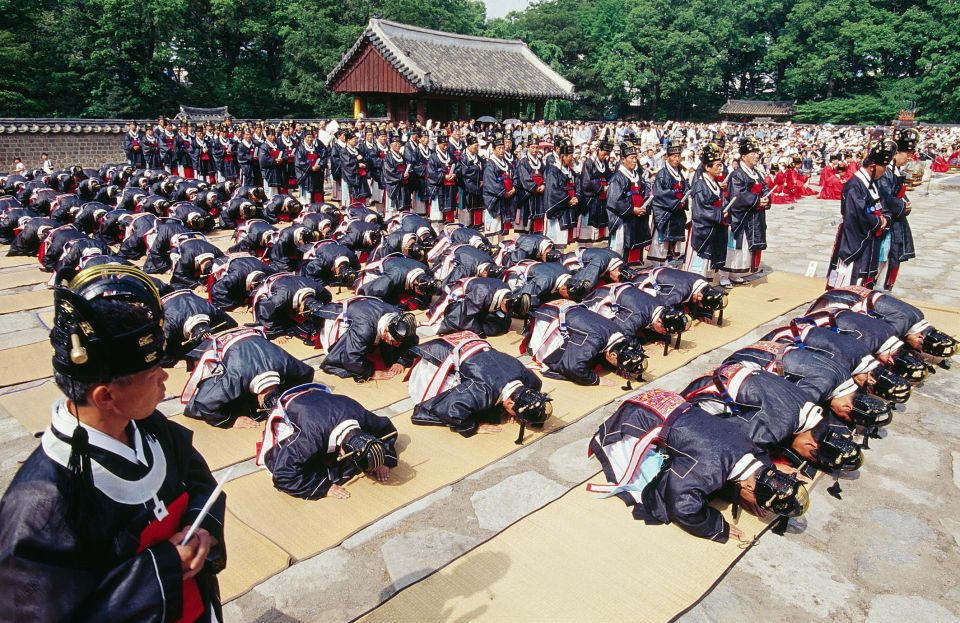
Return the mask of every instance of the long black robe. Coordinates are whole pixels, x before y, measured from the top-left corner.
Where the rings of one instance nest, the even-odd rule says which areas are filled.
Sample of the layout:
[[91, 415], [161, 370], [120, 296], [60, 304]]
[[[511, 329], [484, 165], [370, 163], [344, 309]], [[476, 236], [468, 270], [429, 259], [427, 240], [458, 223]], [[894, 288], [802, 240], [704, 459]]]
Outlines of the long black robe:
[[[459, 370], [461, 382], [452, 388], [416, 405], [412, 416], [414, 423], [444, 425], [465, 436], [474, 434], [479, 423], [486, 422], [499, 422], [504, 412], [501, 402], [501, 395], [508, 384], [518, 382], [524, 386], [539, 391], [543, 381], [514, 357], [491, 348], [474, 354], [460, 363]], [[414, 353], [438, 366], [452, 352], [453, 347], [443, 339], [436, 339], [414, 348]]]
[[753, 172], [753, 176], [741, 165], [730, 174], [728, 185], [732, 199], [729, 205], [730, 231], [734, 236], [738, 250], [742, 247], [741, 235], [745, 232], [747, 248], [751, 250], [762, 250], [766, 248], [766, 223], [765, 216], [766, 210], [759, 205], [760, 200], [769, 190], [763, 177], [757, 172]]
[[[190, 398], [183, 411], [186, 416], [202, 420], [213, 426], [224, 428], [232, 426], [237, 417], [246, 416], [258, 421], [263, 420], [267, 415], [260, 411], [257, 393], [251, 390], [261, 385], [278, 385], [280, 391], [313, 381], [314, 369], [288, 353], [259, 334], [250, 332], [248, 336], [234, 342], [220, 355], [217, 371], [211, 376], [200, 381], [195, 395]], [[216, 349], [212, 342], [208, 342], [209, 349]]]
[[631, 250], [635, 254], [651, 243], [652, 238], [650, 228], [649, 206], [644, 214], [639, 216], [634, 213], [634, 208], [643, 206], [645, 200], [640, 175], [630, 176], [622, 165], [610, 178], [606, 202], [612, 247], [615, 235], [622, 236], [623, 244], [622, 253], [625, 259], [631, 259]]
[[690, 196], [692, 225], [691, 234], [691, 245], [694, 252], [701, 257], [710, 261], [710, 268], [719, 269], [725, 264], [728, 236], [728, 231], [723, 212], [724, 208], [723, 194], [718, 185], [706, 174], [695, 176]]
[[609, 180], [613, 173], [610, 166], [609, 160], [601, 163], [594, 156], [584, 161], [580, 177], [580, 184], [583, 201], [580, 212], [588, 217], [588, 224], [592, 227], [598, 228], [607, 227], [608, 223], [608, 216], [606, 208], [606, 203]]
[[642, 504], [634, 507], [634, 517], [655, 523], [675, 523], [684, 530], [696, 536], [724, 544], [729, 538], [729, 525], [718, 510], [708, 504], [711, 499], [726, 494], [728, 478], [735, 466], [749, 454], [768, 463], [765, 453], [738, 428], [694, 405], [687, 405], [671, 413], [660, 433], [663, 449], [669, 458], [658, 478], [643, 491]]
[[548, 219], [556, 220], [562, 230], [571, 230], [576, 226], [581, 205], [571, 206], [571, 200], [579, 195], [576, 177], [572, 169], [565, 170], [558, 166], [546, 166], [544, 170], [544, 192], [543, 199], [545, 213]]
[[658, 236], [664, 241], [679, 241], [684, 239], [685, 235], [686, 214], [684, 205], [681, 199], [687, 191], [686, 181], [680, 173], [676, 171], [676, 177], [671, 172], [669, 166], [665, 164], [657, 174], [653, 186], [653, 200], [651, 204], [654, 225]]
[[[613, 339], [618, 335], [623, 336], [618, 324], [580, 305], [568, 305], [565, 316], [567, 336], [563, 337], [562, 344], [551, 352], [542, 355], [541, 361], [555, 377], [565, 378], [581, 385], [599, 385], [599, 377], [594, 369], [597, 364], [606, 362], [604, 355]], [[535, 323], [549, 323], [558, 317], [560, 308], [555, 305], [544, 305], [531, 312], [531, 321], [526, 335], [532, 334]]]
[[496, 301], [501, 300], [509, 292], [509, 288], [501, 281], [497, 279], [478, 277], [469, 277], [449, 284], [447, 295], [439, 299], [430, 311], [428, 317], [432, 319], [442, 318], [437, 335], [444, 335], [464, 331], [470, 331], [481, 337], [503, 335], [509, 331], [512, 320], [509, 314], [504, 313], [499, 307], [493, 308]]
[[884, 209], [885, 214], [888, 218], [891, 238], [888, 259], [891, 264], [891, 268], [916, 256], [914, 243], [906, 209], [905, 192], [905, 186], [906, 174], [901, 170], [891, 163], [877, 183]]
[[231, 310], [247, 304], [250, 296], [250, 290], [248, 283], [252, 274], [257, 273], [268, 276], [272, 271], [271, 267], [258, 258], [248, 253], [242, 252], [232, 252], [226, 255], [214, 259], [213, 266], [207, 282], [207, 287], [210, 301], [219, 308], [226, 310]]
[[[262, 453], [263, 462], [271, 473], [274, 486], [279, 490], [298, 498], [314, 500], [324, 497], [332, 485], [344, 483], [358, 473], [352, 461], [338, 462], [336, 458], [339, 451], [335, 440], [355, 424], [362, 430], [380, 438], [396, 432], [396, 428], [388, 418], [373, 414], [352, 398], [328, 393], [317, 386], [292, 387], [281, 399], [285, 406], [283, 417], [269, 418], [267, 426], [271, 428], [270, 435], [277, 442]], [[395, 436], [385, 441], [385, 466], [396, 467], [398, 460]]]
[[343, 312], [344, 301], [325, 306], [327, 318], [324, 322], [342, 322], [342, 331], [338, 339], [331, 346], [321, 365], [324, 371], [342, 378], [352, 378], [357, 381], [364, 381], [370, 379], [375, 369], [375, 364], [368, 356], [376, 352], [386, 369], [398, 362], [407, 367], [412, 363], [413, 356], [409, 349], [417, 344], [416, 338], [409, 344], [396, 347], [382, 341], [378, 326], [385, 315], [401, 313], [397, 307], [372, 297], [357, 297], [347, 300], [347, 311]]
[[856, 280], [872, 280], [879, 272], [879, 256], [882, 237], [881, 222], [883, 206], [875, 183], [869, 180], [868, 173], [862, 168], [844, 185], [841, 206], [842, 222], [830, 269], [836, 269], [839, 263], [852, 264], [852, 278]]
[[[69, 441], [76, 420], [67, 415], [62, 401], [54, 405], [64, 412], [45, 433], [41, 444], [20, 468], [0, 502], [0, 584], [5, 595], [3, 621], [136, 621], [146, 623], [166, 623], [178, 620], [183, 612], [185, 590], [198, 598], [200, 620], [209, 620], [211, 607], [220, 621], [219, 589], [215, 575], [227, 565], [223, 529], [226, 497], [220, 496], [201, 525], [217, 540], [192, 588], [183, 579], [180, 557], [168, 538], [194, 521], [216, 484], [203, 458], [192, 446], [192, 433], [158, 412], [129, 426], [127, 431], [143, 451], [146, 465], [104, 448], [92, 435], [90, 456], [114, 477], [101, 486], [95, 478], [96, 491], [82, 500], [88, 516], [81, 518], [71, 511], [70, 492], [77, 486], [66, 466], [70, 451]], [[154, 496], [167, 508], [164, 521], [156, 520]]]

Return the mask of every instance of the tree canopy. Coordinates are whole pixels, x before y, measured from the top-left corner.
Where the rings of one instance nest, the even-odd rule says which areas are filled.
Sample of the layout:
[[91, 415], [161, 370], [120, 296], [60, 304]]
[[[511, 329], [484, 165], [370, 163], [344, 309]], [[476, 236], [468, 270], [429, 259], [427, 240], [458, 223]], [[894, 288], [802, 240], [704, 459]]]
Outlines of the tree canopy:
[[372, 16], [453, 32], [525, 40], [532, 50], [576, 85], [580, 100], [549, 105], [550, 116], [592, 118], [633, 114], [644, 118], [711, 119], [727, 98], [797, 100], [798, 121], [887, 122], [906, 101], [916, 101], [920, 120], [960, 122], [960, 2], [948, 0], [540, 0], [524, 10], [487, 22], [482, 0], [40, 0], [35, 4], [0, 0], [0, 64], [0, 116], [75, 116], [142, 117], [175, 111], [179, 103], [197, 106], [227, 105], [237, 116], [262, 117], [349, 115], [350, 99], [328, 92], [324, 77], [356, 39]]

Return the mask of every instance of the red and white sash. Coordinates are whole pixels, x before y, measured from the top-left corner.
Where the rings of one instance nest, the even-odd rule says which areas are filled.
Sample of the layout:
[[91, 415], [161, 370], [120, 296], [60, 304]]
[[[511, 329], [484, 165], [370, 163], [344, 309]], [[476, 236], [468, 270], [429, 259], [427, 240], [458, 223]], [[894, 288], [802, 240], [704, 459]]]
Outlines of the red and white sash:
[[309, 383], [292, 388], [283, 393], [278, 401], [276, 406], [267, 418], [262, 441], [256, 444], [256, 455], [255, 464], [261, 467], [265, 467], [265, 455], [269, 450], [295, 432], [295, 429], [287, 417], [285, 410], [285, 406], [296, 397], [317, 389], [328, 393], [332, 393], [328, 387], [319, 383]]
[[491, 344], [470, 331], [466, 331], [448, 335], [441, 338], [454, 347], [439, 366], [420, 357], [410, 374], [408, 388], [410, 397], [417, 405], [454, 387], [460, 383], [459, 372], [460, 366], [475, 354], [491, 349]]
[[254, 328], [248, 327], [240, 327], [220, 333], [214, 337], [212, 346], [204, 352], [187, 381], [181, 394], [180, 400], [182, 404], [187, 404], [195, 397], [201, 382], [216, 375], [222, 365], [223, 359], [230, 347], [240, 341], [256, 336], [265, 337], [265, 330], [261, 327]]
[[460, 281], [452, 288], [447, 288], [447, 295], [427, 317], [427, 326], [432, 326], [437, 324], [441, 321], [444, 314], [449, 305], [463, 299], [468, 285], [473, 280], [478, 277], [470, 277]]
[[[652, 456], [657, 450], [653, 445], [663, 428], [662, 424], [652, 428], [640, 437], [626, 436], [618, 443], [604, 446], [605, 454], [616, 476], [616, 481], [606, 484], [589, 483], [586, 490], [604, 497], [609, 497], [624, 491], [636, 491], [636, 498], [647, 483], [642, 480], [640, 468], [645, 459]], [[632, 397], [626, 401], [642, 406], [664, 422], [668, 415], [684, 402], [683, 396], [659, 389], [655, 389]]]
[[566, 315], [570, 308], [578, 306], [573, 301], [562, 300], [543, 304], [540, 309], [548, 306], [557, 308], [558, 312], [557, 317], [550, 320], [538, 319], [534, 321], [527, 347], [534, 362], [540, 365], [542, 370], [547, 370], [543, 362], [546, 358], [562, 346], [568, 334], [566, 322]]

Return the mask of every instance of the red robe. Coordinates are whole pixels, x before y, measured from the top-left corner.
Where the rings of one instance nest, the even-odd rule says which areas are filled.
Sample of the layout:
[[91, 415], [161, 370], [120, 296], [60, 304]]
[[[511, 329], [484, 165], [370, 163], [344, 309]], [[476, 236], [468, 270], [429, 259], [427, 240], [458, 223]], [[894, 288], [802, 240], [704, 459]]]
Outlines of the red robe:
[[831, 166], [824, 170], [829, 172], [826, 178], [822, 183], [818, 198], [826, 200], [841, 200], [844, 182], [837, 174]]
[[799, 173], [797, 169], [789, 169], [787, 173], [787, 184], [789, 194], [795, 199], [800, 199], [804, 197], [816, 194], [816, 192], [806, 186], [807, 178]]
[[822, 168], [818, 182], [819, 187], [823, 187], [830, 175], [831, 174], [835, 176], [836, 172], [834, 166], [828, 165]]
[[768, 175], [766, 180], [768, 187], [772, 189], [771, 199], [771, 203], [777, 205], [794, 203], [794, 199], [790, 196], [785, 187], [786, 178], [783, 171], [778, 171], [776, 175], [772, 178]]
[[931, 171], [938, 173], [946, 173], [949, 169], [949, 165], [946, 159], [942, 156], [936, 156], [931, 167]]

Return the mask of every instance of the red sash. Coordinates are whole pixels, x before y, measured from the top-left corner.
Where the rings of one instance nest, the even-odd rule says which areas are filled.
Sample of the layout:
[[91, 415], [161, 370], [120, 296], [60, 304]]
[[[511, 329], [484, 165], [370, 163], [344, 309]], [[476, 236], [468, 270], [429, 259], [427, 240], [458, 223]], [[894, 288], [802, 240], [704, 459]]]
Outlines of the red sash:
[[676, 182], [673, 187], [674, 194], [677, 199], [683, 199], [683, 188], [681, 182]]
[[544, 182], [544, 177], [542, 173], [538, 172], [532, 174], [532, 178], [534, 182], [537, 187], [542, 186]]
[[633, 208], [637, 208], [642, 207], [643, 203], [643, 198], [641, 190], [638, 184], [631, 184], [628, 194], [631, 200], [631, 204]]
[[140, 147], [140, 143], [139, 140], [133, 140], [131, 143], [131, 145], [133, 149], [137, 149]]
[[601, 188], [598, 198], [601, 200], [606, 200], [607, 196], [607, 192], [608, 182], [606, 179], [601, 178], [599, 181]]
[[575, 183], [571, 182], [565, 185], [565, 188], [567, 192], [569, 198], [571, 199], [575, 197]]
[[[188, 495], [185, 491], [171, 503], [167, 505], [168, 514], [164, 519], [151, 521], [143, 530], [140, 535], [140, 541], [137, 553], [141, 553], [149, 547], [168, 539], [178, 532], [189, 501]], [[203, 612], [204, 606], [195, 577], [183, 581], [183, 610], [178, 622], [191, 623], [197, 620]]]
[[759, 182], [755, 182], [751, 187], [750, 192], [754, 194], [760, 194], [762, 191], [762, 184]]
[[[443, 186], [450, 187], [456, 185], [456, 180], [449, 180], [445, 177], [443, 179]], [[445, 176], [451, 173], [451, 166], [447, 166], [444, 168], [445, 172]]]
[[508, 173], [503, 173], [501, 180], [504, 186], [505, 193], [513, 190], [513, 181], [511, 175]]

